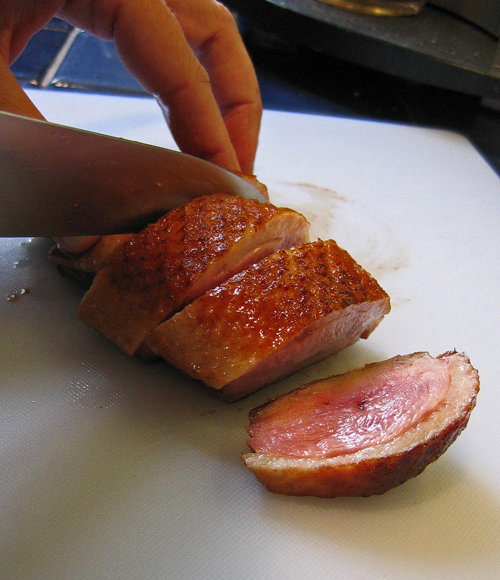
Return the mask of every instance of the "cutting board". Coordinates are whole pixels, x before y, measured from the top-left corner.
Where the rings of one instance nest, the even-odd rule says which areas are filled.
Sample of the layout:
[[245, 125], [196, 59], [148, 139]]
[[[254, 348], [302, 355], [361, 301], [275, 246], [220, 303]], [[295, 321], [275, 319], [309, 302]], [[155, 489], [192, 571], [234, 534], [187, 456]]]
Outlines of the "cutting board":
[[[300, 580], [335, 579], [491, 579], [500, 576], [500, 360], [496, 338], [500, 324], [500, 180], [466, 139], [453, 133], [406, 126], [265, 111], [255, 172], [268, 185], [272, 202], [302, 211], [311, 222], [312, 238], [334, 239], [379, 280], [392, 299], [392, 311], [369, 339], [231, 406], [219, 401], [165, 363], [148, 364], [126, 355], [75, 318], [83, 292], [76, 283], [62, 277], [46, 259], [52, 242], [42, 239], [5, 239], [0, 241], [0, 370], [0, 579], [246, 579]], [[466, 352], [481, 376], [481, 391], [468, 427], [446, 453], [418, 477], [379, 497], [327, 499], [283, 497], [266, 492], [239, 458], [246, 449], [247, 414], [251, 408], [302, 383], [399, 354], [427, 351], [435, 355], [454, 349]], [[167, 147], [175, 147], [154, 100], [33, 91], [30, 95], [48, 120]]]

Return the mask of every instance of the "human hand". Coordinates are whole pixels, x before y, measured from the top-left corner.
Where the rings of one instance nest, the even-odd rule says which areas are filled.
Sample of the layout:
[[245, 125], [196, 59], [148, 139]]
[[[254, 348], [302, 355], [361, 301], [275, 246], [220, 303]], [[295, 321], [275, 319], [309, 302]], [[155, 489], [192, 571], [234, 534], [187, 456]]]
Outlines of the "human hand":
[[55, 15], [103, 40], [113, 40], [122, 62], [144, 89], [154, 95], [162, 106], [174, 138], [182, 151], [216, 163], [232, 171], [252, 173], [259, 133], [262, 108], [256, 75], [232, 15], [217, 0], [92, 0], [3, 0], [0, 18], [0, 109], [42, 118], [40, 114], [26, 96], [8, 68], [20, 54], [33, 34], [43, 27]]

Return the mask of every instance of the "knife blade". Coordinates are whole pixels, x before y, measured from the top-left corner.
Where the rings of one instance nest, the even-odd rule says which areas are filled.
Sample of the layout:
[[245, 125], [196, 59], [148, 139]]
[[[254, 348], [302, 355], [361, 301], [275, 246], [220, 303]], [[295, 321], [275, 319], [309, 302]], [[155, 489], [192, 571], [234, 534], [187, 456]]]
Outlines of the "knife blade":
[[244, 179], [209, 162], [176, 151], [55, 124], [0, 111], [0, 237], [45, 237], [117, 234], [137, 231], [167, 212], [199, 196], [217, 193], [236, 195], [265, 202], [263, 194]]

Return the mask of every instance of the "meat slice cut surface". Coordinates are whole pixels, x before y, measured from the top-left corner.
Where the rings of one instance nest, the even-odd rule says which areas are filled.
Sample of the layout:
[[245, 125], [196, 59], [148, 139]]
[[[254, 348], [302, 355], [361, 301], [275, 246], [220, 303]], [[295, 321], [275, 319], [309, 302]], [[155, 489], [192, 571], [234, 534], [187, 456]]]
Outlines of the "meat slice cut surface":
[[151, 330], [191, 301], [248, 266], [281, 248], [287, 248], [307, 241], [309, 224], [304, 217], [295, 211], [223, 194], [216, 194], [196, 199], [168, 213], [156, 223], [149, 226], [129, 240], [114, 253], [96, 277], [90, 289], [85, 295], [78, 312], [80, 320], [99, 331], [128, 354], [135, 354]]
[[451, 382], [448, 366], [445, 361], [435, 362], [431, 357], [424, 356], [401, 362], [396, 361], [383, 367], [374, 365], [357, 372], [312, 383], [253, 411], [250, 420], [248, 445], [253, 451], [300, 457], [331, 457], [360, 450], [371, 446], [385, 444], [414, 426], [431, 412], [444, 400]]
[[52, 248], [49, 254], [49, 258], [52, 263], [56, 264], [64, 275], [75, 279], [82, 283], [86, 288], [90, 287], [96, 274], [103, 268], [114, 252], [133, 237], [133, 234], [121, 234], [119, 235], [110, 235], [101, 237], [94, 246], [82, 254], [74, 255], [65, 254], [56, 246]]
[[313, 495], [325, 497], [381, 494], [419, 474], [448, 448], [467, 424], [479, 390], [478, 374], [465, 354], [450, 352], [435, 358], [424, 352], [400, 356], [337, 376], [308, 384], [252, 410], [247, 430], [250, 436], [248, 443], [253, 452], [242, 455], [246, 464], [271, 492], [295, 495]]
[[150, 349], [194, 378], [213, 388], [227, 401], [234, 401], [328, 356], [370, 334], [390, 309], [389, 297], [373, 278], [331, 239], [305, 244], [289, 250], [278, 251], [205, 294], [153, 331], [146, 342]]

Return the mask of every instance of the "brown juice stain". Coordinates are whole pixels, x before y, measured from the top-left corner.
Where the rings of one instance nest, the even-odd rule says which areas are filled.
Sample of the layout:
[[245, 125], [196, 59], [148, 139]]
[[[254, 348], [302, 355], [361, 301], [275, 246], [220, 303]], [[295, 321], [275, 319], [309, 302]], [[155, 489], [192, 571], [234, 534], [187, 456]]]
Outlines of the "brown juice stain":
[[[311, 236], [323, 239], [336, 238], [330, 234], [333, 230], [332, 223], [339, 218], [342, 204], [355, 204], [356, 202], [332, 189], [305, 182], [280, 181], [283, 185], [296, 188], [308, 194], [312, 199], [310, 203], [299, 205], [293, 208], [302, 213], [311, 224]], [[387, 239], [393, 236], [387, 225], [380, 229], [381, 238], [377, 239], [367, 240], [365, 251], [357, 258], [359, 263], [372, 275], [376, 277], [403, 269], [409, 265], [408, 256], [395, 246], [391, 249], [386, 242], [379, 248], [381, 239]], [[348, 246], [345, 250], [349, 251]]]
[[304, 182], [297, 182], [281, 181], [283, 185], [296, 188], [309, 194], [314, 200], [310, 203], [301, 205], [293, 208], [304, 215], [311, 225], [311, 233], [313, 237], [325, 239], [330, 237], [328, 233], [331, 227], [332, 221], [336, 218], [335, 211], [341, 203], [349, 203], [348, 199], [332, 189]]
[[378, 234], [376, 238], [367, 239], [366, 245], [363, 252], [357, 256], [359, 263], [373, 276], [377, 278], [389, 273], [397, 272], [409, 266], [409, 259], [406, 252], [396, 238], [391, 228], [387, 225], [383, 225], [378, 228]]
[[299, 182], [295, 183], [289, 182], [283, 182], [289, 185], [291, 185], [299, 187], [314, 193], [315, 195], [320, 196], [326, 200], [324, 201], [331, 201], [332, 198], [338, 201], [348, 202], [349, 201], [346, 197], [341, 195], [333, 189], [327, 188], [304, 182]]
[[[371, 273], [376, 276], [380, 276], [385, 273], [392, 272], [396, 272], [408, 266], [408, 261], [403, 258], [399, 258], [392, 261], [388, 260], [378, 263], [374, 263], [371, 269]], [[370, 269], [368, 265], [366, 269]]]

